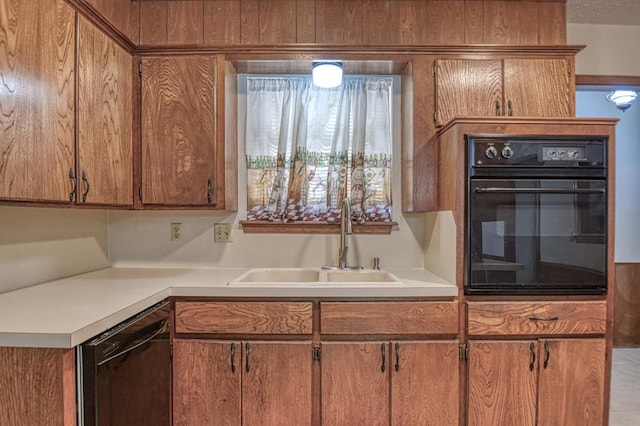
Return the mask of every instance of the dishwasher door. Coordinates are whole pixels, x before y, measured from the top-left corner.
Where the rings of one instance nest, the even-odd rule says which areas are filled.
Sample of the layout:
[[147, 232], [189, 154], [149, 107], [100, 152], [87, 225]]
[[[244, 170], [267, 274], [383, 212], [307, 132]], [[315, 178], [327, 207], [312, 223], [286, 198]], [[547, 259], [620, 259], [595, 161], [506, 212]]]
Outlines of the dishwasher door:
[[170, 380], [171, 366], [169, 332], [169, 301], [163, 301], [126, 320], [77, 348], [78, 388], [78, 424], [88, 426], [134, 426], [155, 426], [170, 425], [170, 414], [171, 398]]

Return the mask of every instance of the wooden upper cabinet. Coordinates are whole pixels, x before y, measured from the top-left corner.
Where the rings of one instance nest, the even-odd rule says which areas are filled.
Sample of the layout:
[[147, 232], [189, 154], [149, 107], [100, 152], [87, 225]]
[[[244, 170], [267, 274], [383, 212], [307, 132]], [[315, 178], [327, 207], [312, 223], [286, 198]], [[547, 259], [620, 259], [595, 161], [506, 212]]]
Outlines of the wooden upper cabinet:
[[574, 99], [572, 94], [571, 65], [567, 59], [562, 58], [540, 59], [506, 59], [478, 60], [448, 59], [436, 60], [435, 65], [436, 112], [435, 119], [437, 126], [442, 126], [457, 116], [511, 116], [534, 117], [565, 117], [572, 116]]
[[223, 152], [217, 152], [218, 145], [216, 107], [217, 56], [150, 57], [142, 59], [142, 179], [141, 202], [148, 205], [187, 206], [207, 206], [223, 208], [222, 195], [224, 184], [216, 178], [216, 163], [219, 158], [223, 159]]
[[132, 132], [133, 128], [132, 107], [132, 57], [96, 27], [81, 17], [79, 29], [78, 107], [78, 169], [76, 175], [78, 183], [77, 203], [86, 204], [133, 205], [133, 163]]
[[2, 76], [2, 88], [0, 98], [0, 199], [57, 202], [69, 202], [73, 186], [68, 174], [73, 173], [75, 157], [74, 139], [75, 131], [74, 81], [75, 77], [75, 11], [63, 0], [44, 0], [40, 1], [3, 1], [0, 25], [3, 40], [0, 44], [0, 68]]

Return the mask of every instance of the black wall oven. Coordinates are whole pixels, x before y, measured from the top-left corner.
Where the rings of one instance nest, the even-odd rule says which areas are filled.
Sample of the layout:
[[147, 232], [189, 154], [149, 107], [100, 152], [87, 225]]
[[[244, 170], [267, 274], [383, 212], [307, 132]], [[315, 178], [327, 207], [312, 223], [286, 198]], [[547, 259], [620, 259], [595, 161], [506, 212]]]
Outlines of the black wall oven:
[[607, 234], [607, 140], [600, 138], [556, 138], [467, 136], [468, 170], [467, 188], [465, 290], [466, 294], [606, 294]]

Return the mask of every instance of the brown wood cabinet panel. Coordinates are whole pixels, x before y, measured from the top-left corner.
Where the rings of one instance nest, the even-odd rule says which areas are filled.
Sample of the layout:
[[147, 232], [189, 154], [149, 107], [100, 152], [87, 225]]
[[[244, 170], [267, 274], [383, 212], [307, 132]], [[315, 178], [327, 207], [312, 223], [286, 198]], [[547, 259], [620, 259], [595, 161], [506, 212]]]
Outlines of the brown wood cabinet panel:
[[[241, 342], [174, 339], [173, 347], [173, 424], [177, 426], [182, 425], [204, 425], [208, 424], [241, 425]], [[235, 369], [232, 369], [232, 358], [235, 362]], [[235, 357], [231, 356], [232, 344]]]
[[535, 117], [567, 117], [572, 116], [574, 108], [573, 87], [570, 80], [570, 65], [566, 59], [504, 59], [504, 90], [505, 102], [508, 106], [510, 101], [512, 111], [508, 111], [508, 115]]
[[135, 44], [139, 43], [140, 7], [140, 2], [128, 0], [91, 0], [89, 2], [97, 12], [113, 25], [116, 29]]
[[0, 177], [0, 199], [69, 202], [72, 183], [68, 174], [74, 167], [75, 151], [74, 144], [75, 128], [74, 115], [75, 43], [75, 11], [62, 0], [4, 1], [2, 7], [0, 54], [0, 67], [3, 87], [0, 99]]
[[175, 329], [177, 333], [212, 333], [235, 334], [280, 334], [284, 335], [307, 334], [312, 334], [312, 303], [308, 302], [183, 302], [177, 301], [175, 308]]
[[428, 18], [427, 22], [428, 36], [427, 44], [465, 44], [465, 5], [463, 0], [454, 0], [442, 1], [428, 1]]
[[237, 0], [212, 0], [208, 1], [204, 1], [204, 45], [235, 45], [240, 44], [240, 2]]
[[539, 34], [539, 45], [565, 45], [567, 41], [566, 38], [566, 6], [564, 2], [538, 2], [539, 26], [538, 32]]
[[243, 425], [272, 425], [293, 426], [310, 425], [312, 414], [312, 345], [311, 341], [299, 342], [243, 342], [242, 387], [242, 411]]
[[186, 56], [182, 57], [150, 57], [142, 59], [142, 203], [147, 204], [170, 205], [216, 205], [222, 198], [216, 188], [216, 164], [222, 154], [217, 152], [215, 104], [214, 100], [217, 75], [217, 58], [213, 56]]
[[538, 370], [535, 366], [535, 360], [530, 348], [532, 344], [536, 350], [534, 341], [469, 341], [468, 373], [468, 398], [467, 413], [469, 426], [490, 426], [536, 425], [536, 395]]
[[640, 263], [619, 263], [615, 265], [615, 285], [614, 308], [613, 335], [613, 343], [617, 346], [640, 346], [640, 308], [640, 287], [638, 284], [640, 281]]
[[458, 423], [459, 409], [459, 368], [458, 341], [433, 341], [421, 342], [412, 341], [408, 342], [392, 342], [392, 357], [390, 361], [392, 370], [391, 389], [391, 425], [454, 425]]
[[168, 1], [167, 20], [167, 45], [198, 45], [203, 43], [204, 37], [204, 9], [203, 0], [186, 0], [182, 1]]
[[140, 4], [140, 45], [163, 45], [167, 44], [167, 22], [168, 6], [166, 1], [142, 1]]
[[280, 0], [276, 2], [270, 1], [261, 1], [259, 10], [260, 16], [259, 20], [260, 24], [260, 44], [296, 43], [296, 0]]
[[315, 0], [296, 0], [296, 43], [315, 43], [316, 38], [315, 13]]
[[596, 335], [605, 333], [606, 327], [606, 301], [586, 301], [579, 302], [467, 302], [468, 326], [468, 334], [476, 336], [481, 335], [539, 335], [584, 334]]
[[363, 4], [363, 32], [363, 44], [370, 45], [400, 44], [401, 35], [400, 34], [400, 11], [404, 2], [400, 1], [380, 0], [362, 0]]
[[320, 329], [322, 334], [417, 334], [421, 335], [432, 334], [456, 334], [458, 330], [458, 302], [321, 302]]
[[552, 339], [539, 342], [540, 353], [539, 358], [538, 425], [544, 426], [559, 425], [573, 425], [596, 426], [604, 424], [604, 404], [606, 345], [604, 337], [600, 339]]
[[242, 0], [240, 3], [241, 7], [240, 40], [242, 44], [258, 44], [260, 41], [260, 26], [259, 11], [260, 4], [259, 0]]
[[484, 43], [493, 44], [530, 45], [538, 44], [538, 14], [537, 3], [533, 1], [520, 1], [516, 2], [508, 0], [484, 1]]
[[464, 44], [480, 44], [484, 43], [484, 0], [464, 0]]
[[133, 200], [132, 115], [132, 72], [133, 68], [131, 55], [125, 51], [87, 20], [80, 18], [79, 35], [78, 101], [78, 153], [79, 163], [78, 176], [87, 178], [78, 180], [78, 202], [93, 204], [132, 205]]
[[477, 60], [445, 59], [436, 61], [436, 92], [435, 96], [436, 110], [436, 125], [444, 125], [456, 116], [491, 116], [502, 115], [502, 62], [498, 60]]
[[0, 347], [0, 401], [0, 424], [5, 426], [40, 425], [63, 426], [72, 426], [76, 425], [75, 380], [75, 353], [73, 349], [23, 348]]
[[389, 425], [389, 373], [390, 363], [388, 342], [331, 342], [322, 344], [321, 401], [321, 410], [322, 424], [331, 425]]
[[363, 0], [316, 0], [316, 43], [321, 44], [363, 44]]

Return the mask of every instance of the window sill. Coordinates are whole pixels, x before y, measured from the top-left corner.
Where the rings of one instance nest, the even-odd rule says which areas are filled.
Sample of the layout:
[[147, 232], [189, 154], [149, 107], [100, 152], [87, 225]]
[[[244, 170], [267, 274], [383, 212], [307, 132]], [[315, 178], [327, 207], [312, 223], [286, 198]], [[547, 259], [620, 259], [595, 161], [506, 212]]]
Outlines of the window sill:
[[[330, 224], [326, 222], [306, 222], [282, 223], [266, 221], [246, 221], [239, 221], [243, 229], [244, 233], [288, 233], [311, 234], [340, 234], [340, 224]], [[353, 234], [378, 234], [387, 235], [391, 233], [393, 227], [397, 226], [397, 222], [372, 222], [362, 225], [352, 224]]]

